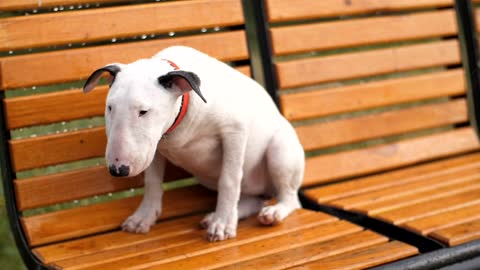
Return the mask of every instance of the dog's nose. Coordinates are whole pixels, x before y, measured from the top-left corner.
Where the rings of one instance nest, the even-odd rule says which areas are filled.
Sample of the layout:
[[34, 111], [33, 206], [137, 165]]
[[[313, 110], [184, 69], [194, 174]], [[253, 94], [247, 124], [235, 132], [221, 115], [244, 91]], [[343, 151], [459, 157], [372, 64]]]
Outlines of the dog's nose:
[[117, 169], [116, 166], [112, 164], [112, 165], [109, 166], [109, 171], [111, 175], [117, 177], [121, 177], [128, 176], [130, 171], [129, 166], [123, 165], [120, 166], [117, 171]]

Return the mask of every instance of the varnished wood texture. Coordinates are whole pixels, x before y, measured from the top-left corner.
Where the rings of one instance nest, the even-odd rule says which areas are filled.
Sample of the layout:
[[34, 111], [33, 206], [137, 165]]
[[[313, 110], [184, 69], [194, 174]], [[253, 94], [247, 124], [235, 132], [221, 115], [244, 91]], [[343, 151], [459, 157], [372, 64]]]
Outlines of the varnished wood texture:
[[[17, 206], [21, 210], [40, 207], [58, 203], [66, 202], [91, 196], [104, 194], [141, 187], [143, 186], [143, 174], [133, 178], [127, 179], [120, 179], [111, 176], [105, 166], [95, 166], [77, 170], [22, 179], [18, 179], [14, 180], [16, 194]], [[180, 179], [192, 176], [183, 170], [168, 163], [166, 169], [164, 181], [166, 182]]]
[[[447, 159], [429, 164], [416, 166], [371, 177], [358, 179], [350, 182], [313, 189], [306, 192], [307, 196], [322, 203], [346, 210], [361, 213], [437, 240], [451, 246], [474, 240], [480, 239], [479, 226], [480, 214], [480, 154], [472, 154], [451, 159]], [[347, 194], [343, 194], [342, 190], [347, 190]], [[360, 187], [356, 190], [354, 186]]]
[[[356, 254], [357, 260], [351, 259], [352, 265], [358, 264], [361, 254], [365, 253], [367, 248], [372, 248], [370, 255], [374, 256], [378, 254], [377, 262], [386, 262], [416, 254], [417, 250], [409, 245], [397, 243], [387, 246], [387, 238], [347, 222], [336, 219], [329, 215], [305, 210], [297, 210], [284, 222], [276, 226], [259, 226], [254, 216], [239, 223], [238, 236], [232, 240], [213, 243], [208, 243], [203, 239], [204, 231], [198, 229], [196, 224], [201, 217], [195, 216], [160, 222], [150, 234], [144, 236], [114, 232], [85, 238], [69, 242], [35, 248], [34, 252], [48, 264], [59, 268], [70, 269], [114, 269], [123, 268], [146, 269], [170, 269], [174, 268], [185, 269], [249, 269], [253, 266], [262, 265], [262, 269], [283, 269], [322, 259], [326, 260], [349, 254]], [[390, 247], [396, 251], [396, 255], [389, 258], [377, 246]], [[364, 262], [373, 265], [370, 259]]]
[[[171, 31], [185, 31], [207, 27], [240, 25], [244, 23], [240, 0], [201, 0], [199, 1], [171, 1], [163, 3], [154, 3], [107, 8], [43, 14], [32, 16], [13, 17], [0, 19], [0, 51], [49, 46], [71, 43], [90, 42], [115, 38], [127, 37], [141, 34], [160, 33], [167, 33]], [[195, 10], [196, 20], [191, 19], [192, 10]]]
[[[393, 169], [399, 167], [427, 161], [432, 159], [470, 152], [479, 149], [479, 144], [473, 128], [464, 128], [436, 134], [402, 141], [396, 143], [386, 144], [368, 148], [346, 151], [328, 155], [315, 156], [307, 159], [306, 166], [306, 171], [303, 185], [307, 186], [312, 184], [325, 183], [347, 177], [353, 177], [384, 170]], [[436, 148], [431, 146], [436, 144]]]
[[292, 268], [291, 269], [299, 270], [316, 269], [334, 270], [339, 269], [347, 269], [351, 270], [358, 269], [365, 269], [387, 263], [417, 254], [418, 250], [401, 242], [393, 241], [392, 242], [382, 243], [371, 246], [361, 249], [329, 257], [300, 266]]
[[[116, 200], [43, 214], [32, 216], [22, 218], [22, 223], [30, 245], [33, 246], [50, 243], [107, 231], [114, 229], [118, 229], [121, 223], [136, 210], [141, 200], [141, 195], [124, 199]], [[166, 192], [163, 199], [164, 203], [162, 215], [163, 219], [190, 214], [195, 212], [211, 210], [215, 206], [216, 194], [199, 186], [188, 187]]]
[[63, 6], [89, 4], [97, 4], [97, 3], [101, 4], [119, 2], [126, 2], [129, 0], [44, 0], [40, 1], [36, 0], [2, 0], [0, 3], [0, 10], [7, 10], [5, 11], [13, 10], [36, 9], [50, 8], [57, 6]]
[[278, 62], [276, 66], [279, 78], [279, 82], [280, 88], [290, 88], [364, 77], [418, 69], [451, 65], [460, 63], [459, 45], [456, 40], [448, 40], [429, 43], [409, 45], [375, 50], [371, 50], [302, 59], [282, 62]]
[[[0, 58], [0, 89], [5, 89], [58, 83], [85, 79], [94, 70], [107, 64], [115, 62], [128, 63], [138, 59], [151, 57], [163, 48], [175, 45], [183, 45], [193, 47], [223, 61], [229, 61], [244, 60], [248, 58], [248, 52], [243, 29], [235, 31], [179, 37], [120, 44], [65, 50]], [[29, 70], [28, 76], [25, 76], [24, 70]]]
[[315, 23], [290, 26], [275, 27], [271, 30], [273, 47], [274, 54], [278, 55], [349, 47], [367, 45], [371, 45], [379, 43], [386, 43], [454, 35], [457, 31], [454, 11], [450, 9], [442, 11], [434, 11], [415, 14], [384, 16], [373, 18], [357, 19]]
[[324, 0], [320, 1], [314, 0], [304, 0], [296, 1], [294, 6], [290, 0], [266, 0], [269, 22], [276, 22], [296, 20], [304, 20], [340, 16], [362, 14], [371, 14], [385, 12], [405, 11], [425, 8], [446, 7], [453, 6], [453, 0], [420, 0], [416, 1], [404, 0], [391, 0], [387, 1], [379, 0], [356, 0], [347, 2], [343, 0]]
[[423, 100], [436, 98], [444, 96], [460, 95], [465, 93], [465, 85], [463, 77], [463, 70], [456, 70], [451, 70], [416, 76], [409, 76], [396, 79], [337, 87], [285, 95], [281, 95], [282, 110], [283, 114], [291, 121], [302, 120], [342, 113], [346, 113], [379, 107], [411, 102], [417, 100]]

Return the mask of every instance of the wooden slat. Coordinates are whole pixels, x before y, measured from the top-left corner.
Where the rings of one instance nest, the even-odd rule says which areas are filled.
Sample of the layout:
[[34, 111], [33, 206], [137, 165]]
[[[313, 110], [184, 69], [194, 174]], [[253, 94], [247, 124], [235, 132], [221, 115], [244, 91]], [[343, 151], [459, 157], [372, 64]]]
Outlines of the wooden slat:
[[[156, 248], [146, 249], [141, 246], [139, 248], [128, 253], [128, 248], [116, 249], [123, 258], [119, 260], [104, 260], [113, 252], [107, 252], [101, 257], [96, 254], [87, 257], [81, 258], [76, 262], [72, 259], [58, 262], [55, 264], [76, 269], [79, 265], [81, 269], [110, 269], [127, 268], [137, 266], [151, 267], [163, 263], [180, 261], [185, 259], [185, 254], [192, 256], [200, 256], [228, 248], [248, 244], [259, 241], [264, 241], [270, 238], [301, 232], [305, 230], [313, 230], [323, 224], [332, 224], [332, 217], [317, 217], [310, 215], [294, 213], [279, 226], [269, 227], [259, 227], [257, 222], [253, 216], [246, 221], [239, 224], [237, 237], [233, 240], [207, 245], [203, 236], [205, 232], [198, 229], [187, 235], [185, 240], [172, 238], [166, 239], [162, 243], [158, 243]], [[347, 227], [340, 225], [340, 229]], [[303, 212], [304, 210], [296, 212]]]
[[81, 170], [56, 174], [17, 180], [14, 181], [16, 194], [17, 204], [19, 210], [24, 210], [72, 200], [102, 194], [139, 187], [143, 186], [143, 176], [140, 175], [130, 179], [116, 179], [108, 174], [108, 169], [104, 166], [97, 166]]
[[453, 210], [458, 209], [480, 203], [480, 188], [477, 186], [476, 188], [472, 188], [465, 192], [425, 202], [415, 204], [405, 207], [388, 211], [375, 215], [375, 217], [396, 225], [411, 221], [416, 219], [434, 215]]
[[[19, 128], [33, 125], [46, 124], [83, 118], [104, 115], [105, 103], [108, 87], [104, 86], [99, 87], [86, 96], [81, 89], [72, 90], [22, 97], [4, 99], [5, 109], [7, 121], [7, 125], [9, 129]], [[240, 66], [235, 69], [250, 77], [250, 66]]]
[[[356, 269], [365, 269], [401, 259], [417, 254], [418, 254], [418, 250], [414, 247], [408, 245], [398, 241], [392, 241], [361, 249], [333, 256], [300, 266], [291, 269], [299, 270], [318, 269], [326, 270], [347, 269], [351, 270]], [[359, 241], [363, 241], [360, 238]]]
[[446, 157], [446, 156], [468, 152], [479, 148], [478, 140], [474, 131], [469, 127], [460, 129], [422, 137], [390, 144], [377, 146], [368, 148], [309, 158], [306, 162], [306, 171], [303, 186], [327, 182], [338, 179], [366, 174], [408, 165], [436, 158]]
[[236, 69], [236, 70], [247, 76], [252, 77], [251, 71], [251, 67], [249, 66], [239, 66], [234, 68]]
[[[83, 265], [92, 265], [96, 261], [95, 258], [108, 258], [114, 255], [119, 257], [127, 254], [120, 254], [120, 251], [141, 247], [150, 244], [157, 244], [157, 241], [172, 241], [169, 239], [187, 235], [191, 236], [193, 231], [198, 230], [198, 225], [204, 215], [196, 215], [178, 218], [171, 220], [162, 221], [152, 226], [151, 229], [147, 235], [128, 233], [121, 231], [116, 231], [98, 235], [86, 237], [66, 242], [44, 246], [33, 249], [33, 251], [44, 263], [49, 264], [60, 261], [63, 267], [79, 265], [81, 261]], [[167, 246], [164, 242], [162, 246]]]
[[417, 204], [426, 203], [430, 201], [455, 195], [469, 190], [469, 188], [478, 188], [478, 179], [474, 176], [466, 176], [457, 180], [461, 183], [455, 183], [441, 186], [434, 189], [422, 188], [417, 192], [405, 193], [401, 194], [401, 196], [393, 196], [390, 198], [360, 206], [353, 207], [350, 211], [353, 211], [372, 216], [376, 215], [380, 215], [385, 212], [391, 211], [413, 205]]
[[448, 246], [453, 246], [475, 240], [480, 239], [480, 219], [478, 219], [473, 221], [447, 228], [436, 231], [430, 234], [430, 236], [450, 245]]
[[[10, 57], [0, 58], [0, 89], [42, 85], [85, 79], [94, 70], [107, 64], [116, 62], [127, 63], [143, 58], [149, 58], [164, 48], [175, 45], [183, 45], [193, 47], [223, 61], [229, 61], [244, 60], [248, 58], [248, 52], [244, 30], [235, 31], [191, 36], [120, 44], [42, 53]], [[24, 74], [28, 69], [28, 77]]]
[[106, 3], [119, 2], [126, 2], [130, 0], [40, 0], [42, 1], [34, 0], [2, 0], [0, 3], [0, 10], [8, 11], [9, 10], [16, 10], [35, 9], [39, 9], [58, 6], [64, 6], [86, 4]]
[[[450, 102], [392, 111], [360, 117], [323, 123], [313, 125], [301, 126], [295, 129], [304, 148], [307, 151], [349, 143], [410, 132], [423, 129], [466, 122], [468, 118], [465, 99], [450, 101]], [[415, 122], [410, 120], [415, 118]], [[335, 134], [333, 137], [332, 132]]]
[[287, 88], [296, 87], [341, 80], [351, 79], [417, 69], [424, 68], [456, 64], [460, 63], [460, 57], [458, 44], [457, 40], [447, 40], [443, 41], [429, 43], [396, 47], [335, 55], [282, 62], [276, 64], [279, 80], [280, 88]]
[[431, 233], [431, 232], [461, 224], [480, 219], [480, 204], [475, 204], [470, 206], [463, 208], [450, 211], [436, 215], [418, 219], [406, 223], [401, 226], [420, 234], [426, 235]]
[[[124, 233], [120, 231], [93, 236], [58, 244], [54, 244], [34, 249], [35, 253], [41, 256], [43, 261], [49, 263], [56, 261], [63, 261], [62, 264], [68, 264], [72, 266], [79, 263], [80, 261], [85, 262], [89, 261], [93, 263], [97, 254], [102, 255], [97, 258], [111, 256], [113, 251], [120, 253], [124, 248], [148, 242], [154, 242], [160, 238], [165, 243], [171, 243], [171, 236], [199, 234], [198, 222], [203, 218], [203, 215], [196, 215], [176, 219], [168, 221], [163, 221], [153, 226], [150, 235], [144, 236], [136, 234]], [[293, 231], [312, 227], [316, 225], [329, 223], [338, 220], [334, 217], [326, 214], [312, 212], [308, 210], [301, 209], [294, 212], [283, 222], [277, 226], [272, 226], [271, 229], [265, 229], [270, 233], [269, 237], [276, 235], [271, 233], [282, 231]], [[254, 221], [255, 217], [251, 217], [244, 222], [239, 223], [239, 229], [247, 235], [239, 234], [235, 241], [239, 241], [246, 240], [253, 237], [259, 237], [262, 233], [251, 229], [258, 223]], [[192, 237], [191, 241], [200, 244], [205, 240]], [[296, 229], [294, 225], [299, 225]]]
[[[265, 227], [259, 227], [255, 216], [239, 222], [237, 238], [231, 240], [214, 243], [208, 243], [204, 238], [205, 231], [200, 229], [197, 224], [191, 224], [189, 230], [184, 226], [179, 226], [180, 233], [173, 233], [178, 229], [170, 225], [170, 230], [160, 236], [160, 232], [154, 231], [152, 235], [148, 235], [141, 237], [125, 237], [133, 242], [129, 243], [121, 239], [113, 240], [112, 245], [107, 245], [111, 240], [111, 233], [100, 237], [95, 236], [91, 239], [81, 239], [74, 247], [81, 244], [86, 254], [82, 256], [71, 256], [71, 252], [66, 249], [73, 246], [68, 243], [66, 247], [55, 245], [50, 248], [50, 253], [56, 248], [61, 250], [71, 258], [55, 261], [56, 265], [72, 269], [86, 268], [113, 269], [124, 262], [124, 267], [133, 266], [138, 257], [144, 259], [139, 261], [145, 266], [184, 259], [184, 254], [200, 255], [231, 247], [249, 243], [317, 227], [323, 224], [330, 224], [337, 219], [325, 214], [320, 215], [303, 209], [294, 212], [283, 222], [279, 226]], [[47, 248], [38, 248], [45, 254]], [[86, 246], [90, 243], [94, 243], [93, 248]], [[180, 231], [185, 227], [184, 233]], [[163, 222], [156, 226], [162, 226]], [[79, 252], [73, 251], [74, 254]]]
[[32, 138], [10, 141], [11, 153], [14, 169], [18, 171], [44, 166], [84, 159], [102, 156], [105, 154], [106, 140], [106, 132], [104, 127], [94, 128], [71, 132]]
[[415, 9], [452, 6], [453, 0], [419, 0], [415, 1], [403, 0], [391, 0], [387, 1], [379, 0], [357, 0], [349, 2], [342, 0], [297, 0], [293, 6], [291, 0], [266, 0], [269, 22], [278, 22], [290, 20], [304, 20], [316, 18], [362, 14], [368, 13], [389, 12]]
[[421, 75], [380, 81], [328, 89], [291, 94], [281, 95], [280, 99], [282, 107], [282, 112], [288, 120], [293, 121], [325, 116], [338, 113], [342, 113], [414, 101], [435, 98], [445, 96], [460, 95], [465, 93], [465, 86], [463, 70], [459, 69], [444, 71]]
[[[222, 268], [226, 266], [244, 261], [257, 258], [278, 252], [328, 240], [360, 231], [361, 228], [345, 221], [340, 221], [318, 226], [303, 230], [272, 237], [241, 245], [215, 250], [206, 254], [198, 255], [184, 252], [183, 260], [177, 260], [165, 263], [165, 261], [153, 262], [147, 261], [148, 265], [148, 269], [207, 269]], [[122, 266], [127, 268], [136, 265], [140, 265], [144, 264], [143, 256], [136, 259], [138, 260], [129, 260], [129, 262], [119, 261], [114, 264], [105, 265], [104, 269], [117, 269]]]
[[422, 193], [433, 195], [441, 190], [445, 193], [452, 192], [456, 190], [454, 187], [464, 190], [467, 185], [475, 185], [480, 184], [480, 168], [476, 167], [462, 171], [443, 175], [437, 177], [418, 179], [420, 181], [415, 181], [401, 185], [397, 185], [379, 190], [353, 196], [328, 202], [329, 205], [333, 205], [344, 209], [361, 208], [366, 205], [374, 204], [393, 199], [398, 198], [400, 201], [402, 197]]
[[[391, 198], [352, 208], [351, 211], [355, 211], [361, 213], [372, 216], [375, 215], [380, 215], [384, 212], [391, 211], [413, 205], [451, 196], [467, 191], [471, 188], [479, 188], [478, 178], [474, 176], [468, 177], [469, 176], [458, 179], [458, 183], [443, 186], [428, 190], [429, 189], [423, 188], [417, 192], [413, 192], [410, 194], [404, 193], [399, 196], [392, 196]], [[461, 182], [467, 179], [467, 182]]]
[[[64, 210], [33, 216], [26, 217], [22, 218], [23, 227], [30, 245], [34, 246], [88, 235], [107, 231], [118, 228], [123, 221], [136, 210], [141, 200], [141, 196], [137, 196], [129, 198]], [[214, 207], [216, 197], [215, 193], [199, 186], [195, 186], [166, 192], [163, 199], [163, 208], [161, 219], [165, 219], [211, 209]]]
[[[283, 269], [307, 263], [323, 258], [340, 254], [352, 252], [356, 250], [382, 243], [387, 242], [387, 238], [379, 235], [370, 231], [363, 231], [335, 238], [331, 240], [321, 242], [305, 246], [294, 248], [281, 252], [240, 263], [230, 265], [221, 268], [225, 270], [246, 269], [255, 269], [261, 266], [261, 269]], [[317, 269], [322, 269], [321, 267]]]
[[[84, 169], [55, 174], [24, 179], [18, 179], [14, 181], [15, 189], [16, 193], [17, 207], [21, 210], [45, 206], [58, 203], [65, 202], [97, 195], [120, 191], [143, 186], [143, 175], [128, 179], [119, 179], [111, 176], [105, 166], [97, 166]], [[191, 176], [190, 174], [168, 162], [164, 181], [173, 181]]]
[[7, 127], [12, 129], [41, 124], [46, 124], [63, 121], [103, 115], [105, 110], [105, 102], [108, 90], [108, 86], [101, 86], [86, 95], [82, 90], [70, 90], [37, 95], [28, 96], [4, 99]]
[[[476, 22], [480, 21], [480, 9], [476, 8], [474, 12], [475, 12]], [[477, 31], [480, 31], [480, 24], [478, 23], [477, 22], [476, 27]], [[472, 2], [476, 3], [480, 3], [478, 0], [475, 0]]]
[[305, 193], [309, 198], [321, 203], [325, 203], [329, 201], [336, 200], [362, 194], [366, 194], [370, 192], [380, 190], [386, 188], [410, 183], [430, 178], [437, 177], [463, 171], [472, 168], [478, 168], [480, 165], [480, 154], [476, 153], [474, 154], [464, 155], [456, 158], [452, 158], [424, 164], [380, 174], [344, 182], [306, 190]]
[[419, 13], [368, 18], [304, 24], [300, 25], [277, 27], [271, 29], [273, 52], [276, 55], [343, 48], [357, 46], [413, 40], [417, 39], [439, 37], [455, 35], [457, 31], [455, 15], [453, 10], [444, 10]]
[[[152, 33], [165, 33], [171, 31], [182, 31], [206, 27], [239, 25], [244, 22], [241, 4], [240, 0], [200, 0], [198, 1], [180, 1], [152, 4], [130, 5], [122, 7], [117, 7], [76, 11], [28, 16], [15, 17], [0, 19], [0, 51], [71, 43], [88, 42]], [[195, 20], [191, 20], [192, 10], [195, 10]]]

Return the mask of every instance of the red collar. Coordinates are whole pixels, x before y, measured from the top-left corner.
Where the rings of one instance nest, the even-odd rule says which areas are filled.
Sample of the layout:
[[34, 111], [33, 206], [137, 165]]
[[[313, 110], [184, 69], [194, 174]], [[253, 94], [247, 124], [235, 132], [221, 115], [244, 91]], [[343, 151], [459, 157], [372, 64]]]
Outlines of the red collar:
[[[180, 111], [175, 119], [173, 123], [170, 127], [164, 134], [165, 135], [166, 135], [172, 132], [181, 122], [185, 116], [188, 110], [189, 100], [189, 92], [186, 92], [186, 93], [182, 95], [182, 101], [180, 109]], [[175, 63], [171, 61], [166, 59], [161, 59], [165, 61], [166, 61], [176, 70], [180, 69], [179, 68]]]

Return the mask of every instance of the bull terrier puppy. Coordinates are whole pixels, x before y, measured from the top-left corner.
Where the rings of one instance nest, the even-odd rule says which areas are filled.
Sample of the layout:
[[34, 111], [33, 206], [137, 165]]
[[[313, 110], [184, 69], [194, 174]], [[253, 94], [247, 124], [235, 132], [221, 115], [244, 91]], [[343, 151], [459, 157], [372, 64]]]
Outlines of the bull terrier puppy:
[[[296, 209], [301, 207], [297, 193], [304, 175], [305, 160], [303, 149], [292, 126], [279, 112], [267, 93], [258, 83], [227, 65], [195, 49], [181, 46], [175, 46], [164, 49], [150, 59], [142, 59], [129, 64], [111, 64], [94, 71], [83, 87], [85, 94], [95, 88], [104, 72], [109, 75], [110, 87], [106, 103], [105, 114], [107, 139], [106, 160], [111, 175], [121, 177], [130, 177], [145, 172], [145, 192], [140, 207], [121, 225], [124, 232], [147, 233], [160, 215], [162, 208], [162, 183], [167, 160], [193, 174], [203, 186], [219, 191], [215, 211], [207, 215], [200, 224], [207, 229], [207, 240], [218, 241], [235, 237], [238, 220], [257, 213], [259, 222], [266, 225], [278, 223]], [[264, 204], [265, 197], [275, 197], [276, 204], [268, 206]]]

